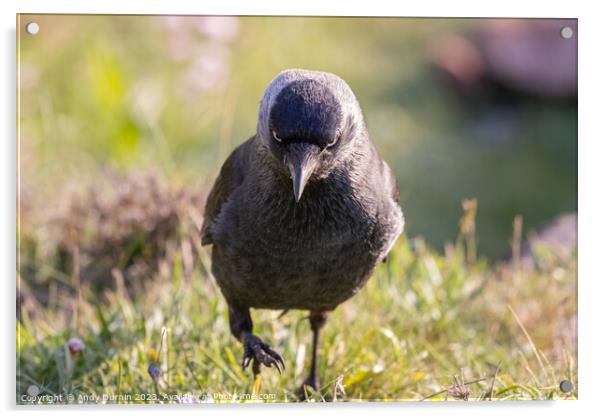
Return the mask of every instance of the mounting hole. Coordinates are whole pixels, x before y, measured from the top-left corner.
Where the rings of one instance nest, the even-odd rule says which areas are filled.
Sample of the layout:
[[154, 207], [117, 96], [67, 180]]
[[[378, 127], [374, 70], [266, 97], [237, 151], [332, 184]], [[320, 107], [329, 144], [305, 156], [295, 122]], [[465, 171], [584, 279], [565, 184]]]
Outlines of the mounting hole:
[[567, 40], [572, 38], [573, 36], [573, 30], [571, 27], [567, 26], [566, 26], [562, 28], [560, 32], [562, 38], [567, 39]]
[[573, 386], [571, 382], [568, 380], [564, 380], [560, 382], [559, 386], [560, 390], [564, 393], [568, 393], [572, 390]]
[[29, 33], [31, 35], [35, 35], [39, 32], [40, 28], [38, 24], [35, 22], [30, 22], [29, 24], [28, 22], [25, 28], [28, 34]]

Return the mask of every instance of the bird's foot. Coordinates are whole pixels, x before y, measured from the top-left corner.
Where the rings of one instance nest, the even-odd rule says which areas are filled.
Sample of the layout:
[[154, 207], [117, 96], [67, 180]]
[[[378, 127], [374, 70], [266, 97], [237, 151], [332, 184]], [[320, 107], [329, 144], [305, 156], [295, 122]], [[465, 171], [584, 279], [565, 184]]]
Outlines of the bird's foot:
[[317, 377], [308, 377], [303, 383], [299, 389], [297, 395], [301, 401], [304, 401], [311, 397], [315, 394], [319, 394], [320, 393], [318, 380]]
[[255, 373], [258, 373], [260, 365], [264, 365], [268, 367], [275, 366], [280, 374], [285, 368], [284, 362], [281, 356], [260, 339], [252, 334], [247, 334], [243, 341], [244, 349], [244, 354], [241, 368], [246, 369], [253, 360], [254, 364], [253, 368]]

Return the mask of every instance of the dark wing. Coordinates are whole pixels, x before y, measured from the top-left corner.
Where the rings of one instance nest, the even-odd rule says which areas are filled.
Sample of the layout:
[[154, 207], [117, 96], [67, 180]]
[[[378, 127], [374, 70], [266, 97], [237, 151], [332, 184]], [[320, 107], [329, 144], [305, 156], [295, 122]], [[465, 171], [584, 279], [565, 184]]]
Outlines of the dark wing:
[[375, 169], [370, 171], [376, 178], [376, 183], [382, 185], [383, 197], [387, 199], [392, 199], [400, 207], [400, 193], [398, 187], [396, 176], [394, 172], [384, 159], [382, 159], [373, 144], [370, 144], [371, 148], [371, 158], [370, 167]]
[[219, 174], [207, 198], [201, 232], [201, 245], [208, 245], [213, 243], [211, 232], [213, 223], [220, 212], [224, 204], [229, 198], [235, 189], [241, 185], [245, 177], [247, 169], [250, 149], [254, 137], [252, 137], [234, 150], [223, 164]]
[[390, 214], [389, 222], [391, 223], [389, 229], [390, 231], [388, 248], [383, 253], [383, 262], [386, 262], [389, 254], [397, 238], [404, 228], [404, 218], [400, 203], [400, 195], [395, 174], [385, 161], [381, 160], [382, 179], [384, 187], [383, 193], [384, 191], [387, 200], [392, 199], [393, 203], [393, 207], [389, 207], [388, 214]]
[[388, 175], [389, 185], [391, 196], [395, 202], [399, 205], [400, 205], [400, 193], [398, 187], [397, 179], [395, 174], [391, 168], [383, 161], [386, 167], [386, 171]]

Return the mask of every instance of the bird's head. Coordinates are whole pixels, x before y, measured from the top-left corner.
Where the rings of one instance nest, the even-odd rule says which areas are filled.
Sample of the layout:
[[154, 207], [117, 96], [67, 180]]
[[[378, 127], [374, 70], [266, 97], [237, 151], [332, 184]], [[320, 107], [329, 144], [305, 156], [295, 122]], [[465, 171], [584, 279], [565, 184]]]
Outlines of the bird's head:
[[295, 200], [299, 202], [307, 182], [326, 177], [337, 167], [350, 159], [356, 142], [361, 140], [365, 128], [362, 114], [357, 99], [345, 81], [333, 74], [303, 70], [286, 70], [273, 79], [266, 89], [260, 105], [257, 133], [263, 145], [267, 147], [277, 166], [290, 175]]

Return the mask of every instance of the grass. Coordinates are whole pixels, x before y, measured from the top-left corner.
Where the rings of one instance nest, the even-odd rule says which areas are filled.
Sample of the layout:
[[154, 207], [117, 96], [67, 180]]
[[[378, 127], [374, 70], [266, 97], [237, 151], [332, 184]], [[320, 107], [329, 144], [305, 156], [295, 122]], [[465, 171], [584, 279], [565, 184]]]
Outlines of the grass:
[[[310, 400], [368, 401], [468, 399], [472, 400], [545, 399], [577, 398], [576, 389], [565, 395], [559, 389], [560, 380], [570, 380], [576, 388], [576, 254], [565, 258], [534, 242], [534, 265], [517, 259], [492, 265], [475, 253], [475, 203], [467, 201], [458, 239], [441, 254], [429, 248], [422, 239], [401, 237], [387, 263], [380, 266], [361, 293], [334, 310], [323, 333], [319, 370], [322, 386], [320, 393], [309, 393]], [[287, 367], [283, 374], [264, 369], [260, 382], [254, 382], [250, 371], [241, 370], [242, 347], [229, 333], [226, 305], [210, 273], [208, 249], [196, 247], [196, 230], [179, 218], [179, 230], [193, 233], [177, 236], [175, 249], [158, 263], [162, 267], [138, 277], [113, 266], [110, 283], [98, 286], [79, 276], [86, 269], [73, 261], [84, 261], [88, 247], [100, 237], [97, 231], [81, 248], [61, 277], [59, 262], [30, 244], [35, 238], [21, 239], [21, 266], [30, 266], [29, 275], [21, 281], [20, 319], [17, 325], [18, 347], [17, 401], [21, 403], [48, 403], [49, 399], [27, 399], [32, 384], [40, 388], [40, 395], [55, 397], [54, 402], [153, 403], [220, 402], [247, 401], [254, 395], [272, 401], [297, 401], [295, 393], [308, 371], [311, 337], [305, 312], [291, 312], [279, 318], [280, 312], [254, 311], [255, 332], [283, 355]], [[35, 287], [44, 288], [30, 278], [43, 278], [48, 290], [44, 304], [26, 292]], [[81, 352], [71, 353], [68, 348], [69, 338], [80, 338], [86, 346]], [[141, 250], [137, 253], [142, 257], [150, 252]], [[190, 265], [191, 253], [196, 263]]]

